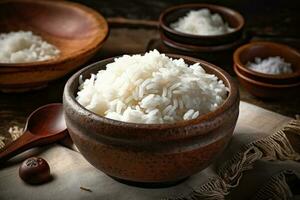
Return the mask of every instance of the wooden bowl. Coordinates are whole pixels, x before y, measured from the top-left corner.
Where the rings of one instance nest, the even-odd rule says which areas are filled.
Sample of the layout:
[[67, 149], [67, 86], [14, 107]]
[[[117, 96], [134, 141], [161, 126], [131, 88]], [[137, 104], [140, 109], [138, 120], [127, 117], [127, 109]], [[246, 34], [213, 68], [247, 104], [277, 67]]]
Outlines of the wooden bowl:
[[[162, 12], [159, 18], [159, 25], [160, 31], [164, 33], [168, 38], [176, 42], [195, 45], [206, 46], [222, 45], [223, 44], [232, 43], [242, 37], [243, 30], [245, 22], [243, 17], [238, 12], [228, 8], [221, 6], [214, 5], [210, 4], [184, 4], [177, 6], [171, 7]], [[185, 16], [190, 10], [196, 10], [204, 8], [209, 9], [212, 13], [216, 13], [220, 14], [225, 21], [228, 22], [229, 26], [235, 29], [235, 30], [229, 33], [218, 35], [212, 35], [206, 36], [189, 34], [177, 31], [170, 27], [170, 24], [177, 21], [181, 17]]]
[[13, 91], [22, 91], [31, 90], [36, 88], [43, 87], [51, 81], [61, 77], [78, 67], [89, 59], [100, 47], [108, 36], [108, 25], [104, 18], [97, 12], [85, 6], [75, 3], [63, 1], [51, 1], [45, 0], [41, 1], [29, 0], [6, 0], [0, 2], [0, 33], [20, 30], [31, 31], [50, 43], [55, 45], [61, 52], [58, 57], [47, 61], [11, 64], [5, 63], [0, 63], [0, 90], [8, 92]]
[[63, 100], [66, 123], [70, 134], [74, 142], [84, 157], [94, 166], [110, 176], [120, 179], [129, 181], [147, 183], [172, 183], [192, 175], [207, 167], [224, 149], [228, 143], [232, 135], [237, 120], [239, 109], [239, 94], [237, 86], [229, 75], [221, 69], [211, 64], [204, 61], [189, 57], [184, 57], [170, 54], [169, 57], [176, 58], [182, 57], [189, 65], [199, 61], [204, 69], [209, 73], [215, 74], [219, 78], [224, 81], [225, 85], [229, 88], [229, 93], [227, 98], [223, 104], [216, 110], [201, 116], [196, 119], [169, 124], [139, 124], [122, 122], [110, 119], [97, 115], [81, 106], [75, 99], [78, 90], [79, 82], [79, 76], [83, 75], [83, 79], [89, 78], [90, 74], [105, 69], [107, 64], [113, 62], [114, 58], [104, 60], [91, 65], [81, 70], [72, 76], [65, 85]]
[[[240, 47], [235, 51], [233, 56], [234, 64], [239, 70], [239, 73], [253, 80], [265, 83], [278, 85], [285, 84], [291, 84], [300, 82], [300, 53], [296, 50], [285, 45], [271, 42], [254, 42], [247, 44]], [[262, 73], [254, 71], [246, 67], [246, 65], [249, 61], [253, 62], [255, 57], [266, 58], [272, 56], [279, 56], [283, 58], [287, 62], [292, 63], [293, 73], [289, 74], [285, 74], [275, 75]]]
[[238, 79], [241, 84], [248, 92], [257, 97], [263, 98], [266, 99], [278, 99], [289, 98], [293, 96], [299, 95], [300, 87], [300, 82], [296, 83], [284, 84], [273, 84], [261, 82], [250, 78], [242, 74], [240, 69], [236, 66], [234, 66], [234, 70], [238, 77]]

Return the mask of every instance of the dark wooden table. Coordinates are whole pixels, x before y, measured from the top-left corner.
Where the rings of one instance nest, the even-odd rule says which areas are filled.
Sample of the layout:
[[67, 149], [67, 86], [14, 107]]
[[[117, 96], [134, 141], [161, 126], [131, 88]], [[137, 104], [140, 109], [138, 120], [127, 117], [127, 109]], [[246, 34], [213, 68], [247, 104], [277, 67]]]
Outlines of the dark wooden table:
[[[107, 17], [111, 30], [109, 38], [99, 52], [86, 64], [81, 67], [83, 67], [90, 63], [106, 58], [123, 54], [140, 53], [145, 52], [149, 46], [151, 40], [150, 48], [160, 44], [156, 20], [162, 10], [171, 5], [184, 2], [179, 0], [173, 1], [169, 0], [159, 1], [140, 1], [136, 0], [130, 1], [122, 1], [114, 0], [108, 1], [84, 0], [76, 0], [101, 12]], [[300, 35], [299, 24], [300, 20], [298, 8], [300, 8], [298, 1], [272, 1], [268, 0], [260, 1], [252, 1], [248, 0], [244, 1], [218, 1], [213, 1], [210, 3], [216, 3], [234, 8], [242, 13], [245, 17], [247, 21], [246, 31], [252, 34], [253, 39], [260, 39], [269, 40], [286, 43], [296, 48], [300, 49]], [[72, 74], [72, 73], [61, 79], [50, 83], [48, 87], [38, 91], [33, 91], [25, 93], [20, 93], [12, 94], [0, 93], [0, 134], [8, 138], [4, 141], [7, 145], [11, 140], [8, 130], [10, 126], [17, 125], [23, 127], [28, 114], [38, 107], [45, 104], [55, 102], [61, 102], [64, 85], [66, 81]], [[300, 99], [292, 97], [288, 99], [275, 101], [268, 101], [255, 98], [240, 86], [241, 100], [245, 101], [282, 114], [292, 117], [300, 113]], [[236, 77], [232, 71], [232, 56], [230, 52], [228, 55], [224, 56], [221, 63], [213, 59], [209, 61], [218, 65], [225, 69], [234, 77]]]

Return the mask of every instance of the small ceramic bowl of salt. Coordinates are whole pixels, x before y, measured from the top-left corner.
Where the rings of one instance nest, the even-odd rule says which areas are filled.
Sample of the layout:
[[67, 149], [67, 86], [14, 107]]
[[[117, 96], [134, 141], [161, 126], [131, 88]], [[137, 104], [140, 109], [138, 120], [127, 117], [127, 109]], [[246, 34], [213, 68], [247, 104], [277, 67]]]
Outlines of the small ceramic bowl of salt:
[[249, 92], [255, 96], [263, 98], [276, 99], [299, 95], [300, 87], [300, 53], [296, 50], [285, 45], [269, 42], [252, 42], [252, 43], [244, 45], [239, 48], [235, 51], [233, 56], [234, 64], [234, 70], [241, 84]]
[[185, 4], [177, 6], [171, 7], [162, 12], [159, 19], [160, 33], [165, 37], [178, 43], [191, 45], [206, 46], [217, 46], [232, 43], [240, 39], [242, 35], [245, 22], [243, 16], [236, 11], [226, 7], [209, 4]]
[[272, 84], [290, 84], [300, 82], [300, 53], [296, 50], [288, 46], [281, 44], [270, 42], [254, 42], [247, 44], [240, 47], [234, 52], [233, 58], [235, 67], [245, 76], [254, 80]]

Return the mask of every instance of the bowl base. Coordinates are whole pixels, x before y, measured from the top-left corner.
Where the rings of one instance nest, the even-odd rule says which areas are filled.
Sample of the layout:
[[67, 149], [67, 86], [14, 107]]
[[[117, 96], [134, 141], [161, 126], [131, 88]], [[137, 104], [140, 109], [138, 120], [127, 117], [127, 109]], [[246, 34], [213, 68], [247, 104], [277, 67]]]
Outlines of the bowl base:
[[116, 177], [110, 176], [113, 179], [121, 183], [132, 186], [143, 188], [162, 188], [171, 187], [179, 184], [183, 182], [189, 178], [190, 177], [186, 177], [182, 179], [174, 181], [164, 182], [138, 182], [122, 179]]

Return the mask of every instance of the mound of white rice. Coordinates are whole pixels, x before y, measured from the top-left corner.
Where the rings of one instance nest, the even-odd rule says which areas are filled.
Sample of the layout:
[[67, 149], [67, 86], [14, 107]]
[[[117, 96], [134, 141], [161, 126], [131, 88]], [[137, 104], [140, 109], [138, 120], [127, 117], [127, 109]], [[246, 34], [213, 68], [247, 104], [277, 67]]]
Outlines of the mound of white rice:
[[235, 29], [229, 27], [227, 23], [223, 21], [222, 17], [218, 14], [217, 13], [213, 14], [211, 13], [209, 9], [201, 9], [199, 10], [192, 10], [185, 15], [185, 16], [178, 19], [179, 20], [175, 22], [171, 24], [170, 23], [171, 29], [172, 28], [180, 32], [196, 35], [219, 35], [231, 32]]
[[91, 111], [102, 116], [113, 119], [128, 122], [153, 124], [154, 123], [170, 123], [181, 120], [187, 120], [194, 119], [203, 114], [214, 110], [222, 104], [227, 95], [227, 89], [221, 80], [214, 75], [206, 73], [199, 63], [194, 64], [190, 66], [185, 63], [183, 59], [173, 59], [155, 50], [149, 52], [144, 55], [125, 55], [117, 59], [112, 63], [108, 64], [106, 70], [100, 70], [96, 75], [92, 74], [90, 79], [86, 79], [79, 87], [77, 99], [79, 103]]
[[30, 31], [20, 31], [16, 32], [4, 33], [0, 34], [0, 63], [21, 63], [26, 62], [43, 61], [51, 59], [57, 57], [60, 52], [55, 46], [44, 41], [41, 37], [34, 34]]

